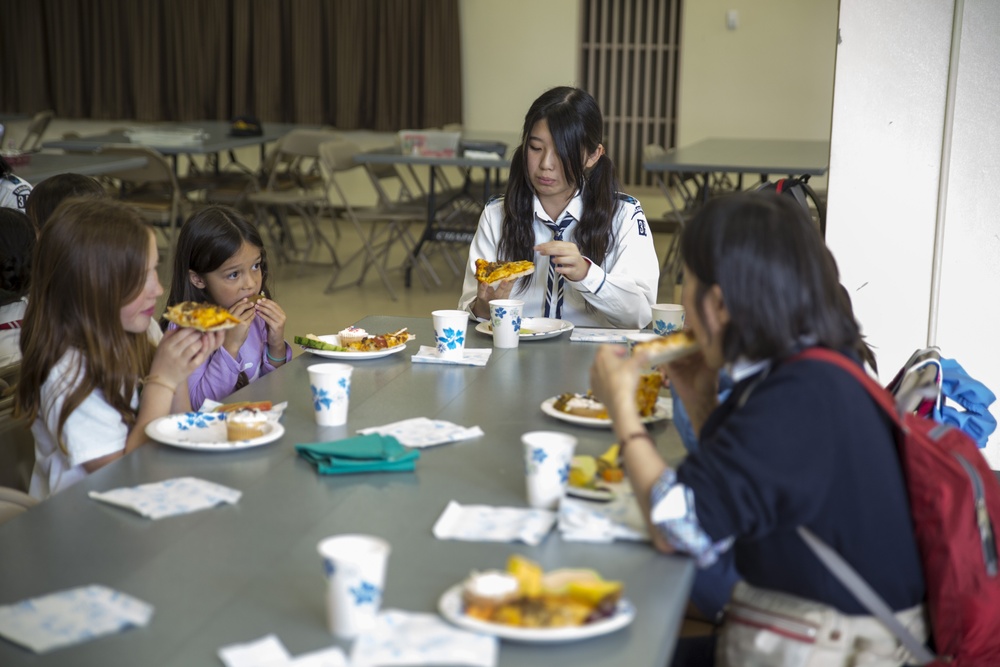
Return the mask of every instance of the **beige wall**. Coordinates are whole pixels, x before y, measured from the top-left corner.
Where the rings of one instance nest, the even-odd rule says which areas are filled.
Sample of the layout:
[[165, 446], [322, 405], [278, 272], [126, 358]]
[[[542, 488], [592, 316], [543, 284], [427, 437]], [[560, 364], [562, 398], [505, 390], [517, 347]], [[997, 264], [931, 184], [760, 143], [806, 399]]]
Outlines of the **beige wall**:
[[464, 125], [469, 129], [511, 132], [519, 132], [525, 114], [532, 101], [546, 89], [560, 85], [576, 85], [579, 70], [580, 0], [459, 0], [462, 36]]

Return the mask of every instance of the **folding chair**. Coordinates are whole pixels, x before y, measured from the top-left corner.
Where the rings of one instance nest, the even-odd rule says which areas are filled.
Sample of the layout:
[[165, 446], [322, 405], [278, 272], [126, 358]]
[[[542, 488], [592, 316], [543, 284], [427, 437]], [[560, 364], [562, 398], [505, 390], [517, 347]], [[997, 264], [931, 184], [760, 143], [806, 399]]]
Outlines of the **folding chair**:
[[151, 147], [134, 144], [112, 144], [99, 149], [99, 154], [146, 158], [146, 163], [143, 167], [106, 173], [106, 176], [113, 178], [120, 183], [118, 199], [138, 209], [145, 220], [160, 229], [166, 237], [171, 253], [175, 247], [178, 231], [192, 205], [180, 187], [171, 165], [163, 155]]
[[[680, 236], [685, 224], [693, 215], [694, 210], [697, 206], [697, 192], [691, 192], [688, 175], [671, 172], [652, 172], [657, 184], [671, 208], [658, 217], [647, 217], [652, 232], [671, 233], [671, 240], [664, 257], [660, 272], [661, 280], [666, 276], [674, 276], [676, 282], [680, 282], [681, 267], [680, 246]], [[655, 144], [650, 144], [643, 149], [643, 162], [648, 162], [667, 153], [664, 148]], [[682, 201], [680, 207], [675, 200], [678, 195]]]
[[[247, 194], [246, 199], [253, 207], [258, 226], [267, 231], [280, 256], [297, 255], [301, 264], [305, 264], [313, 247], [322, 246], [326, 248], [335, 267], [339, 266], [339, 259], [334, 248], [320, 228], [320, 221], [331, 209], [324, 180], [317, 164], [320, 144], [341, 137], [338, 133], [328, 130], [301, 130], [294, 130], [283, 137], [267, 160], [267, 175], [262, 189]], [[305, 239], [302, 247], [298, 247], [291, 223], [293, 213], [301, 221]], [[339, 234], [333, 214], [334, 231]]]
[[[342, 139], [323, 143], [319, 148], [320, 160], [330, 193], [336, 195], [343, 210], [341, 216], [349, 221], [357, 233], [362, 245], [359, 250], [340, 266], [336, 267], [325, 290], [329, 293], [345, 287], [361, 285], [370, 269], [374, 268], [391, 298], [396, 301], [397, 297], [388, 275], [388, 261], [391, 250], [398, 242], [410, 257], [413, 251], [412, 236], [408, 235], [407, 227], [411, 224], [425, 222], [427, 210], [420, 207], [409, 207], [395, 210], [390, 206], [384, 206], [382, 200], [375, 207], [358, 207], [353, 204], [340, 180], [346, 173], [362, 167], [353, 158], [361, 151], [356, 144]], [[358, 277], [352, 281], [341, 282], [343, 271], [356, 261], [361, 263]], [[422, 261], [419, 254], [416, 261]], [[372, 177], [374, 183], [378, 178]]]
[[0, 368], [0, 486], [24, 492], [28, 491], [30, 480], [34, 465], [34, 439], [30, 429], [31, 424], [21, 418], [15, 419], [13, 415], [14, 391], [20, 372], [20, 361]]
[[40, 147], [43, 136], [54, 115], [53, 110], [47, 110], [36, 113], [33, 117], [27, 129], [26, 134], [18, 148], [21, 152], [32, 152], [37, 151]]

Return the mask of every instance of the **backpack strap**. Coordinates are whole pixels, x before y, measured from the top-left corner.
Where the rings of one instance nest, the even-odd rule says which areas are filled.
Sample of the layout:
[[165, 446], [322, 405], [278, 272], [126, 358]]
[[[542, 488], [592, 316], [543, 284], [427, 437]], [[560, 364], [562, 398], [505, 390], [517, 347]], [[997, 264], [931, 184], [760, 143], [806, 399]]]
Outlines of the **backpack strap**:
[[[797, 530], [801, 538], [838, 581], [850, 591], [862, 606], [883, 623], [895, 636], [915, 660], [922, 665], [931, 663], [936, 659], [924, 643], [920, 641], [897, 619], [888, 605], [854, 568], [836, 551], [806, 527], [800, 525]], [[858, 365], [843, 355], [828, 349], [813, 347], [795, 355], [791, 360], [807, 359], [829, 363], [842, 369], [855, 377], [884, 412], [891, 418], [898, 429], [905, 429], [901, 417], [897, 411], [893, 398]]]

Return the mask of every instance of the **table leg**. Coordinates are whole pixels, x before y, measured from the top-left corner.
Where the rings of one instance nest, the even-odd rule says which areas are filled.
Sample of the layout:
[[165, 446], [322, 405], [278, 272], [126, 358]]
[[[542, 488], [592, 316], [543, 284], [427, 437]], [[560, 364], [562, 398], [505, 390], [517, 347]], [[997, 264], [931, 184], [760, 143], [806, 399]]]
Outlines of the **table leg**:
[[436, 217], [435, 187], [436, 173], [436, 168], [432, 165], [429, 168], [429, 176], [427, 200], [427, 219], [425, 228], [423, 233], [413, 248], [408, 262], [404, 272], [404, 284], [408, 289], [412, 283], [412, 271], [415, 264], [420, 255], [423, 244], [433, 235], [433, 228]]

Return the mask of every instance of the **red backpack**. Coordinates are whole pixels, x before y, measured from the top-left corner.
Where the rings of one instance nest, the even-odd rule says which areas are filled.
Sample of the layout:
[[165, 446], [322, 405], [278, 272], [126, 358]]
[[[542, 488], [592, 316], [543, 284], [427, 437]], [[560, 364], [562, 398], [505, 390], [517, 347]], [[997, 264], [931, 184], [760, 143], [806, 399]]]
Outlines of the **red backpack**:
[[[933, 642], [937, 653], [934, 664], [958, 667], [995, 667], [1000, 665], [1000, 581], [995, 526], [1000, 514], [1000, 483], [970, 437], [959, 429], [909, 413], [899, 414], [892, 396], [851, 360], [831, 350], [812, 347], [794, 358], [821, 361], [835, 365], [855, 377], [894, 424], [897, 446], [907, 486], [915, 535], [923, 564]], [[841, 576], [824, 555], [817, 554]], [[807, 536], [811, 548], [818, 549]], [[860, 597], [852, 585], [847, 586]]]

